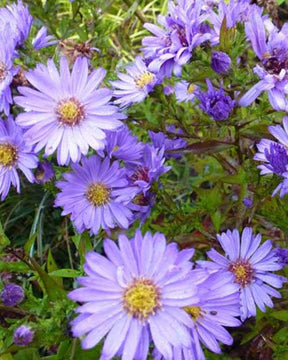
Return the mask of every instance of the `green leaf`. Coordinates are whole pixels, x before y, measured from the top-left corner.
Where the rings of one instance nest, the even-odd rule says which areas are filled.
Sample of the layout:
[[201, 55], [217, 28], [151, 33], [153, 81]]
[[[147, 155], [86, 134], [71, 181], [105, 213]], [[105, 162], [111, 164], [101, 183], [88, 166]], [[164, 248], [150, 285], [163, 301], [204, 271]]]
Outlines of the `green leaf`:
[[49, 276], [33, 258], [30, 258], [33, 270], [37, 272], [40, 278], [47, 293], [47, 295], [51, 301], [56, 301], [60, 299], [66, 299], [66, 293], [51, 276]]
[[217, 233], [218, 232], [220, 231], [220, 227], [222, 222], [222, 217], [221, 212], [217, 210], [214, 214], [212, 214], [211, 218], [215, 227]]
[[4, 271], [11, 272], [27, 273], [31, 272], [31, 270], [25, 263], [20, 261], [18, 262], [8, 262], [0, 261], [0, 272], [6, 272]]
[[2, 248], [10, 244], [10, 240], [8, 238], [5, 234], [3, 228], [1, 221], [0, 224], [0, 248]]
[[284, 321], [288, 321], [288, 310], [282, 310], [278, 311], [275, 311], [271, 312], [271, 316], [276, 319]]
[[274, 341], [279, 344], [287, 343], [288, 339], [288, 328], [286, 327], [282, 328], [273, 336], [273, 341]]
[[245, 171], [241, 168], [240, 168], [238, 173], [234, 175], [232, 175], [226, 176], [221, 179], [219, 179], [223, 182], [230, 184], [244, 184], [246, 181], [246, 175]]
[[83, 264], [85, 260], [85, 256], [87, 252], [93, 250], [93, 248], [90, 237], [87, 232], [84, 232], [84, 233], [76, 235], [72, 237], [72, 240], [76, 247], [79, 253], [80, 258], [81, 260], [81, 264]]
[[0, 360], [14, 360], [10, 352], [9, 354], [5, 354], [0, 356]]
[[267, 125], [263, 124], [259, 124], [252, 126], [241, 129], [240, 134], [248, 138], [250, 138], [254, 140], [256, 140], [264, 138], [271, 138], [271, 134], [269, 133]]
[[52, 272], [49, 273], [49, 275], [55, 277], [59, 277], [74, 278], [80, 276], [81, 274], [78, 270], [68, 269], [59, 269], [61, 270], [56, 270]]
[[29, 348], [31, 349], [24, 349], [20, 351], [19, 350], [15, 356], [14, 354], [14, 360], [41, 360], [40, 356], [39, 355], [38, 350], [34, 348]]
[[191, 152], [197, 154], [204, 154], [202, 153], [208, 154], [218, 152], [222, 152], [220, 151], [226, 150], [234, 146], [234, 144], [225, 143], [220, 141], [214, 140], [206, 140], [208, 141], [199, 142], [191, 144], [187, 146], [188, 152]]
[[[51, 250], [50, 248], [49, 250], [47, 260], [47, 265], [46, 263], [48, 273], [54, 272], [58, 270], [57, 264], [56, 263], [52, 255]], [[62, 289], [63, 287], [63, 282], [61, 278], [57, 279], [56, 278], [55, 281]]]
[[236, 29], [234, 27], [228, 28], [227, 25], [227, 20], [225, 15], [221, 25], [220, 32], [220, 42], [219, 49], [222, 51], [227, 52], [229, 53], [234, 41]]
[[31, 249], [33, 246], [37, 237], [37, 233], [34, 233], [27, 241], [24, 246], [24, 249], [27, 254], [30, 254]]

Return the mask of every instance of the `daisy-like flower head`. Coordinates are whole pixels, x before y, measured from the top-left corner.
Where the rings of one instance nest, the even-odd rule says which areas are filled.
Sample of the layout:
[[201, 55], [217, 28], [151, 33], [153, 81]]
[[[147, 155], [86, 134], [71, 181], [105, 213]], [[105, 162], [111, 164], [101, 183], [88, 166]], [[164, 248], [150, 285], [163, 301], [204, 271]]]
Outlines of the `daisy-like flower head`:
[[[272, 25], [267, 26], [265, 19], [262, 17], [258, 7], [253, 7], [253, 12], [251, 12], [249, 22], [246, 23], [245, 28], [246, 34], [252, 45], [254, 51], [261, 62], [252, 70], [259, 76], [260, 81], [251, 88], [247, 92], [239, 101], [239, 106], [249, 106], [263, 91], [267, 91], [269, 100], [272, 107], [276, 110], [288, 110], [288, 103], [286, 97], [288, 93], [288, 44], [287, 40], [288, 32], [288, 23], [284, 24], [280, 31], [276, 26]], [[266, 28], [268, 28], [269, 35], [267, 40], [267, 33]]]
[[210, 33], [201, 25], [208, 18], [208, 14], [202, 12], [203, 1], [180, 1], [175, 2], [173, 1], [168, 1], [168, 16], [158, 16], [158, 23], [163, 27], [159, 27], [151, 23], [147, 23], [143, 26], [154, 35], [145, 37], [142, 39], [143, 50], [146, 59], [152, 59], [148, 67], [153, 72], [158, 73], [161, 77], [165, 76], [170, 77], [173, 70], [176, 76], [181, 76], [181, 67], [191, 59], [193, 49], [197, 46], [210, 39]]
[[113, 102], [122, 106], [128, 106], [134, 103], [138, 103], [142, 102], [153, 89], [155, 85], [159, 82], [155, 74], [149, 71], [145, 63], [142, 58], [138, 56], [133, 64], [126, 67], [126, 74], [122, 73], [117, 73], [117, 77], [121, 80], [111, 81], [111, 85], [115, 88], [113, 95], [118, 99]]
[[[190, 306], [183, 308], [193, 321], [194, 325], [190, 330], [191, 338], [190, 347], [174, 348], [174, 359], [181, 360], [194, 359], [201, 360], [205, 360], [205, 356], [201, 347], [202, 344], [214, 353], [221, 353], [221, 349], [218, 342], [228, 345], [233, 344], [233, 338], [224, 327], [235, 327], [242, 324], [237, 318], [240, 314], [239, 297], [239, 293], [237, 285], [233, 283], [233, 274], [225, 272], [220, 272], [207, 276], [205, 269], [197, 269], [192, 271], [191, 278], [197, 286], [197, 295], [199, 299], [197, 302]], [[159, 360], [163, 358], [156, 353], [155, 360]]]
[[242, 232], [241, 241], [238, 230], [229, 231], [216, 236], [225, 252], [225, 256], [221, 255], [213, 249], [207, 252], [208, 257], [214, 262], [206, 261], [198, 261], [199, 265], [213, 271], [225, 270], [231, 272], [234, 277], [234, 282], [238, 287], [240, 291], [241, 319], [244, 320], [249, 317], [256, 315], [256, 304], [261, 311], [265, 312], [265, 306], [274, 307], [270, 296], [281, 297], [280, 293], [272, 287], [281, 288], [284, 280], [281, 276], [271, 273], [271, 271], [281, 270], [282, 266], [278, 261], [275, 249], [272, 249], [272, 240], [267, 240], [260, 246], [261, 235], [254, 236], [251, 228], [246, 227]]
[[122, 228], [128, 228], [129, 224], [129, 220], [132, 216], [132, 214], [126, 205], [129, 201], [131, 195], [127, 189], [128, 181], [126, 177], [125, 169], [119, 167], [117, 160], [110, 165], [110, 160], [107, 156], [102, 162], [100, 157], [94, 154], [88, 158], [82, 158], [82, 165], [76, 164], [72, 165], [73, 172], [63, 174], [65, 181], [60, 181], [56, 184], [61, 190], [55, 201], [55, 206], [60, 206], [64, 209], [61, 215], [71, 214], [71, 219], [74, 223], [78, 231], [82, 232], [86, 229], [90, 229], [90, 234], [97, 234], [100, 228], [106, 229], [113, 228], [117, 225]]
[[24, 174], [29, 182], [34, 182], [34, 176], [31, 170], [32, 169], [37, 167], [38, 160], [36, 155], [32, 150], [31, 146], [27, 145], [24, 138], [22, 129], [16, 125], [11, 116], [7, 121], [0, 119], [0, 188], [1, 200], [4, 200], [9, 191], [11, 184], [15, 187], [18, 193], [20, 193], [20, 180], [17, 171], [19, 168]]
[[160, 149], [153, 146], [149, 144], [145, 144], [143, 151], [143, 156], [138, 164], [127, 164], [128, 172], [130, 179], [130, 184], [135, 187], [136, 193], [143, 192], [144, 196], [150, 188], [153, 182], [158, 180], [160, 176], [170, 170], [171, 166], [165, 166], [164, 147]]
[[0, 8], [0, 31], [2, 32], [8, 25], [10, 28], [10, 39], [13, 39], [14, 47], [22, 45], [27, 38], [28, 38], [31, 27], [33, 20], [33, 18], [29, 12], [28, 7], [23, 4], [22, 0], [18, 0], [18, 2], [4, 8]]
[[8, 116], [10, 112], [10, 104], [12, 104], [12, 96], [11, 92], [10, 85], [13, 79], [13, 76], [17, 74], [19, 67], [13, 68], [14, 47], [13, 42], [5, 40], [8, 38], [8, 40], [10, 35], [6, 27], [1, 34], [0, 32], [0, 112], [3, 111]]
[[179, 252], [175, 243], [167, 245], [163, 234], [157, 233], [153, 236], [148, 232], [143, 237], [138, 229], [134, 237], [130, 242], [125, 235], [119, 235], [119, 248], [113, 240], [104, 240], [104, 248], [107, 258], [94, 252], [87, 253], [84, 269], [88, 276], [77, 279], [83, 287], [75, 290], [68, 295], [70, 299], [84, 304], [76, 310], [80, 314], [72, 323], [72, 332], [75, 337], [86, 335], [82, 342], [82, 347], [86, 349], [94, 347], [102, 338], [106, 336], [102, 352], [101, 360], [111, 359], [118, 354], [124, 360], [147, 359], [150, 338], [161, 355], [170, 360], [174, 359], [172, 346], [189, 346], [191, 340], [188, 329], [193, 326], [193, 322], [181, 307], [197, 302], [196, 289], [193, 282], [189, 281], [192, 264], [189, 260], [193, 256], [194, 250], [183, 250]]
[[142, 157], [143, 151], [143, 147], [144, 147], [143, 143], [139, 142], [136, 136], [134, 136], [127, 126], [124, 126], [119, 129], [115, 131], [106, 131], [106, 144], [105, 151], [110, 158], [113, 157], [117, 159], [122, 160], [126, 162], [137, 162]]
[[257, 146], [259, 152], [254, 155], [254, 160], [261, 161], [264, 163], [258, 166], [261, 171], [261, 175], [271, 174], [275, 174], [282, 178], [283, 178], [282, 182], [277, 186], [272, 195], [274, 195], [280, 191], [280, 197], [283, 197], [288, 191], [288, 153], [287, 149], [288, 145], [288, 118], [286, 115], [283, 119], [283, 127], [280, 125], [270, 126], [268, 127], [269, 131], [278, 141], [278, 142], [268, 139], [262, 139]]
[[44, 147], [46, 156], [53, 154], [57, 148], [57, 160], [60, 165], [68, 165], [70, 159], [74, 162], [78, 162], [82, 154], [86, 156], [90, 145], [94, 150], [104, 149], [106, 136], [104, 130], [113, 130], [122, 125], [120, 120], [126, 117], [118, 112], [118, 107], [109, 104], [113, 92], [106, 88], [96, 89], [105, 77], [106, 71], [101, 68], [96, 69], [90, 75], [88, 70], [89, 66], [87, 59], [78, 57], [70, 74], [66, 58], [62, 57], [60, 63], [60, 74], [52, 60], [48, 60], [47, 66], [38, 63], [37, 68], [26, 73], [26, 79], [36, 88], [24, 87], [18, 87], [19, 92], [24, 96], [16, 96], [14, 99], [16, 103], [24, 108], [26, 113], [19, 113], [16, 121], [21, 127], [28, 128], [25, 138], [29, 144], [36, 145], [35, 151], [39, 151]]
[[193, 99], [194, 101], [196, 95], [195, 92], [197, 91], [198, 87], [199, 86], [192, 84], [194, 83], [189, 83], [185, 81], [179, 81], [181, 82], [177, 82], [175, 86], [175, 95], [178, 102], [186, 102], [190, 101], [193, 102]]

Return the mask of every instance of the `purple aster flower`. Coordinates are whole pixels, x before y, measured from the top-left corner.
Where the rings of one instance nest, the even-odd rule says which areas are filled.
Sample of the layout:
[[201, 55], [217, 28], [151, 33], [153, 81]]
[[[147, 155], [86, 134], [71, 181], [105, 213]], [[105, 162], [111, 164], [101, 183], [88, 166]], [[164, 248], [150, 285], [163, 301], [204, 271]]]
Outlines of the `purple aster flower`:
[[[191, 279], [197, 284], [197, 291], [198, 301], [183, 308], [193, 321], [194, 325], [190, 330], [191, 340], [189, 348], [174, 347], [174, 354], [173, 359], [182, 360], [192, 359], [205, 360], [205, 356], [201, 347], [201, 343], [212, 352], [220, 354], [221, 350], [218, 342], [228, 345], [233, 344], [233, 338], [224, 327], [234, 327], [242, 325], [236, 317], [240, 316], [239, 299], [239, 291], [237, 285], [233, 283], [233, 275], [225, 272], [218, 272], [207, 277], [203, 272], [198, 269], [192, 271]], [[159, 360], [163, 357], [159, 353], [155, 355], [155, 360]]]
[[19, 69], [19, 67], [13, 68], [14, 46], [12, 42], [8, 40], [10, 35], [7, 31], [3, 33], [0, 33], [0, 112], [3, 111], [8, 116], [10, 113], [10, 104], [13, 103], [10, 85], [13, 79], [14, 75], [16, 75]]
[[157, 181], [162, 174], [170, 170], [171, 166], [165, 166], [164, 147], [160, 149], [153, 146], [149, 144], [146, 144], [143, 149], [143, 156], [140, 160], [140, 164], [127, 164], [128, 174], [133, 189], [134, 186], [135, 195], [141, 192], [145, 195], [152, 185], [153, 181]]
[[34, 331], [29, 327], [25, 325], [21, 325], [21, 326], [15, 329], [14, 331], [14, 335], [13, 339], [15, 344], [22, 346], [24, 346], [28, 345], [33, 341], [34, 335]]
[[211, 68], [216, 72], [220, 74], [224, 74], [225, 73], [229, 70], [231, 65], [231, 61], [230, 56], [223, 52], [212, 52], [211, 64]]
[[246, 206], [248, 208], [252, 208], [253, 204], [253, 200], [249, 198], [244, 198], [243, 201], [244, 206]]
[[60, 75], [52, 59], [47, 61], [47, 67], [42, 64], [38, 64], [35, 70], [31, 70], [26, 73], [26, 79], [36, 88], [24, 87], [18, 87], [19, 92], [24, 96], [16, 96], [14, 99], [16, 103], [24, 108], [27, 113], [20, 113], [16, 121], [21, 126], [28, 129], [25, 135], [26, 141], [32, 145], [36, 144], [35, 151], [39, 151], [44, 147], [46, 156], [53, 154], [57, 148], [57, 160], [59, 165], [67, 165], [71, 160], [78, 163], [82, 154], [87, 155], [90, 145], [94, 150], [104, 149], [106, 136], [104, 130], [113, 130], [122, 125], [120, 120], [126, 117], [118, 111], [118, 107], [109, 104], [113, 92], [106, 88], [96, 89], [105, 77], [106, 71], [101, 68], [96, 69], [89, 75], [88, 71], [89, 67], [87, 59], [78, 57], [70, 74], [69, 68], [66, 58], [62, 57], [60, 63]]
[[74, 336], [86, 336], [82, 341], [82, 346], [85, 350], [93, 347], [106, 335], [100, 360], [110, 359], [117, 355], [126, 360], [131, 359], [146, 359], [148, 354], [150, 338], [157, 349], [165, 358], [172, 359], [172, 346], [189, 346], [191, 340], [188, 329], [193, 326], [193, 322], [182, 308], [198, 301], [195, 295], [196, 291], [193, 281], [189, 281], [192, 264], [189, 260], [193, 254], [195, 250], [183, 250], [179, 252], [175, 243], [167, 245], [163, 234], [157, 233], [153, 236], [148, 232], [143, 237], [138, 229], [134, 237], [130, 242], [125, 235], [119, 235], [119, 248], [114, 241], [106, 239], [104, 243], [104, 248], [107, 258], [95, 252], [87, 252], [84, 269], [88, 276], [77, 279], [83, 287], [75, 290], [68, 295], [70, 299], [84, 304], [76, 310], [80, 314], [72, 323], [72, 331]]
[[59, 42], [51, 35], [47, 35], [47, 29], [44, 25], [38, 32], [35, 37], [32, 41], [32, 44], [35, 50], [38, 50], [42, 48], [57, 44]]
[[109, 158], [113, 157], [117, 159], [122, 160], [126, 162], [136, 162], [142, 157], [143, 149], [143, 143], [139, 142], [136, 136], [134, 136], [127, 126], [124, 126], [119, 129], [115, 131], [106, 131], [106, 146], [105, 151], [99, 152], [102, 156], [104, 152], [106, 152]]
[[34, 176], [31, 169], [36, 168], [38, 160], [35, 154], [32, 150], [31, 146], [27, 145], [24, 138], [22, 129], [16, 125], [11, 116], [9, 119], [5, 121], [0, 119], [0, 188], [1, 200], [4, 200], [9, 191], [11, 184], [15, 187], [18, 193], [20, 193], [20, 180], [17, 171], [19, 168], [24, 174], [29, 182], [34, 182]]
[[131, 197], [128, 187], [125, 169], [119, 167], [119, 163], [115, 160], [110, 166], [110, 160], [107, 156], [102, 162], [100, 156], [93, 155], [88, 158], [82, 157], [82, 166], [75, 164], [72, 165], [73, 172], [63, 174], [65, 181], [58, 181], [56, 185], [62, 190], [57, 196], [55, 202], [55, 206], [60, 206], [64, 209], [61, 215], [71, 214], [71, 219], [77, 228], [78, 232], [82, 232], [86, 229], [90, 229], [90, 234], [97, 234], [100, 228], [106, 229], [113, 228], [117, 225], [122, 228], [128, 228], [129, 224], [129, 220], [133, 215], [126, 205], [129, 201]]
[[24, 293], [23, 289], [19, 286], [14, 284], [7, 284], [9, 285], [5, 285], [0, 297], [5, 307], [6, 306], [15, 306], [19, 304], [23, 301], [24, 297]]
[[45, 183], [49, 181], [54, 177], [55, 173], [52, 164], [47, 160], [42, 161], [44, 162], [39, 162], [36, 170], [35, 177], [35, 181], [38, 183]]
[[272, 126], [268, 126], [269, 132], [280, 142], [276, 142], [268, 139], [262, 139], [257, 146], [259, 152], [255, 154], [254, 159], [260, 161], [265, 162], [257, 167], [261, 170], [260, 175], [272, 174], [274, 173], [279, 176], [283, 178], [283, 181], [277, 186], [272, 195], [274, 195], [280, 191], [280, 197], [283, 197], [288, 191], [288, 154], [287, 150], [288, 142], [288, 118], [286, 115], [283, 119], [283, 129], [280, 125]]
[[276, 250], [276, 256], [278, 257], [278, 261], [282, 266], [283, 267], [288, 265], [288, 250], [287, 248], [283, 248], [277, 247]]
[[222, 87], [218, 90], [215, 89], [209, 79], [206, 79], [208, 90], [207, 92], [200, 91], [196, 93], [196, 95], [200, 101], [199, 107], [205, 112], [213, 119], [217, 121], [227, 120], [230, 116], [231, 112], [235, 106], [235, 101], [231, 99], [230, 95], [226, 95]]
[[111, 84], [116, 90], [114, 90], [113, 95], [118, 99], [114, 101], [115, 104], [119, 104], [122, 106], [128, 106], [134, 103], [138, 103], [142, 102], [153, 89], [156, 84], [157, 84], [158, 80], [155, 74], [149, 71], [147, 67], [142, 58], [138, 56], [135, 61], [132, 65], [126, 67], [127, 74], [121, 73], [117, 73], [117, 75], [120, 80], [110, 82]]
[[252, 71], [259, 76], [260, 81], [256, 84], [240, 99], [239, 104], [241, 106], [249, 106], [263, 91], [267, 91], [270, 103], [273, 108], [277, 110], [287, 110], [287, 100], [284, 94], [288, 94], [288, 44], [287, 40], [288, 32], [288, 25], [284, 24], [281, 30], [280, 30], [274, 26], [272, 27], [267, 41], [266, 36], [265, 23], [256, 7], [250, 16], [250, 21], [246, 23], [245, 28], [247, 37], [251, 42], [254, 51], [261, 62], [258, 66], [257, 64]]
[[[210, 41], [213, 46], [219, 44], [221, 27], [223, 23], [224, 19], [226, 19], [226, 25], [227, 29], [235, 27], [237, 23], [242, 23], [248, 20], [253, 8], [250, 4], [250, 0], [232, 0], [227, 3], [225, 0], [220, 0], [217, 7], [211, 7], [206, 10], [209, 14], [209, 20], [213, 25], [213, 31], [211, 31], [211, 37]], [[255, 5], [256, 10], [261, 14], [263, 10], [259, 7]]]
[[10, 36], [13, 41], [15, 46], [21, 46], [28, 37], [31, 27], [33, 19], [29, 12], [28, 7], [23, 4], [22, 0], [18, 0], [17, 4], [15, 3], [5, 8], [0, 8], [0, 32], [2, 33], [4, 29], [8, 26], [10, 27]]
[[198, 91], [198, 86], [193, 84], [194, 83], [189, 83], [185, 81], [179, 81], [181, 82], [177, 82], [175, 86], [175, 95], [178, 102], [187, 102], [189, 101], [193, 102], [193, 99], [194, 101], [196, 94], [197, 89]]
[[[187, 144], [187, 141], [182, 138], [177, 138], [177, 132], [175, 131], [175, 127], [167, 127], [167, 130], [175, 134], [174, 139], [168, 138], [168, 136], [161, 132], [158, 132], [148, 131], [150, 138], [152, 141], [155, 148], [159, 148], [160, 149], [164, 146], [165, 156], [167, 159], [172, 157], [173, 158], [178, 159], [182, 157], [182, 154], [180, 153], [173, 152], [169, 153], [170, 150], [174, 151], [180, 149], [186, 148]], [[182, 133], [180, 128], [178, 134]]]
[[142, 42], [145, 58], [151, 59], [148, 69], [153, 72], [158, 73], [162, 76], [170, 77], [173, 70], [177, 76], [181, 75], [181, 67], [191, 59], [193, 49], [197, 46], [210, 39], [210, 33], [205, 30], [202, 23], [208, 18], [209, 14], [200, 12], [204, 1], [180, 1], [176, 3], [170, 0], [168, 4], [168, 16], [158, 16], [158, 23], [163, 27], [161, 28], [153, 24], [147, 23], [143, 26], [153, 34], [153, 36], [148, 36], [143, 38]]
[[143, 192], [137, 193], [139, 191], [138, 188], [135, 196], [132, 201], [128, 204], [129, 208], [133, 213], [133, 217], [131, 221], [130, 222], [131, 224], [138, 219], [140, 219], [140, 224], [143, 224], [147, 218], [149, 216], [154, 205], [155, 204], [156, 196], [152, 191], [149, 191], [144, 194]]
[[265, 313], [265, 306], [272, 308], [273, 304], [270, 296], [281, 297], [280, 293], [272, 287], [281, 288], [284, 280], [281, 276], [271, 273], [271, 271], [276, 271], [282, 269], [282, 265], [278, 263], [276, 252], [272, 247], [272, 240], [267, 240], [260, 246], [261, 235], [254, 236], [251, 228], [246, 227], [242, 232], [241, 241], [238, 230], [229, 231], [216, 236], [225, 252], [225, 256], [221, 255], [213, 249], [207, 252], [208, 257], [214, 262], [206, 261], [198, 261], [199, 265], [212, 271], [225, 270], [231, 272], [234, 276], [234, 283], [238, 285], [240, 292], [241, 320], [244, 320], [249, 317], [256, 315], [256, 304]]

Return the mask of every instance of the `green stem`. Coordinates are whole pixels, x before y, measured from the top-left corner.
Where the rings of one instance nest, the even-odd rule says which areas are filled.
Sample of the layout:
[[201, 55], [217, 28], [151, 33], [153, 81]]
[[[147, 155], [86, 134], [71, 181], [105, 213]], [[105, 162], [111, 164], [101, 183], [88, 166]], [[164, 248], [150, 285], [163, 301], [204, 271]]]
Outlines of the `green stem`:
[[[143, 24], [147, 22], [147, 21], [143, 13], [137, 8], [135, 12], [135, 14], [141, 22]], [[123, 0], [124, 3], [130, 8], [132, 5], [130, 1], [131, 0]]]
[[65, 218], [65, 235], [64, 237], [66, 242], [68, 254], [70, 265], [71, 269], [74, 269], [73, 262], [72, 254], [71, 251], [69, 242], [68, 229], [67, 218]]
[[76, 360], [75, 355], [76, 355], [76, 351], [78, 340], [77, 338], [74, 338], [72, 344], [72, 348], [71, 353], [70, 360]]

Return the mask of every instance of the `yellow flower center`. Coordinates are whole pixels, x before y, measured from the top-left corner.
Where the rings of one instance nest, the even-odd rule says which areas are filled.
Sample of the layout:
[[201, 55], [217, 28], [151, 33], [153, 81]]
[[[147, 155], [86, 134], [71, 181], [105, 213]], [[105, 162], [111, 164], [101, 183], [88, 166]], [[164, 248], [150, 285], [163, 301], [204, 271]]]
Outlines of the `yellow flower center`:
[[91, 184], [88, 189], [86, 195], [87, 199], [91, 202], [97, 207], [102, 206], [108, 202], [110, 198], [110, 193], [111, 191], [105, 184], [98, 182]]
[[78, 125], [85, 117], [85, 115], [84, 106], [78, 102], [79, 101], [72, 97], [65, 100], [60, 101], [56, 109], [56, 113], [59, 123], [70, 126]]
[[253, 270], [250, 264], [247, 260], [242, 260], [240, 259], [235, 262], [229, 265], [228, 270], [232, 272], [234, 274], [236, 283], [243, 287], [250, 283], [253, 275]]
[[114, 152], [118, 150], [120, 148], [118, 147], [120, 146], [116, 145], [114, 146], [112, 151]]
[[5, 144], [0, 144], [0, 165], [3, 166], [11, 167], [12, 166], [16, 163], [18, 156], [17, 148], [9, 143], [3, 143]]
[[190, 94], [195, 92], [196, 88], [197, 87], [193, 84], [190, 84], [187, 89], [187, 92]]
[[145, 86], [152, 83], [154, 79], [155, 75], [153, 73], [147, 72], [145, 73], [139, 77], [135, 79], [135, 82], [138, 87], [142, 89]]
[[186, 306], [188, 307], [184, 307], [183, 310], [190, 315], [191, 315], [192, 319], [195, 321], [197, 321], [198, 317], [201, 316], [201, 308], [198, 306]]
[[155, 314], [157, 310], [161, 308], [160, 296], [160, 292], [156, 285], [149, 279], [142, 278], [138, 279], [135, 279], [129, 287], [125, 291], [122, 298], [124, 307], [128, 313], [137, 318], [141, 320], [146, 320], [150, 316]]

